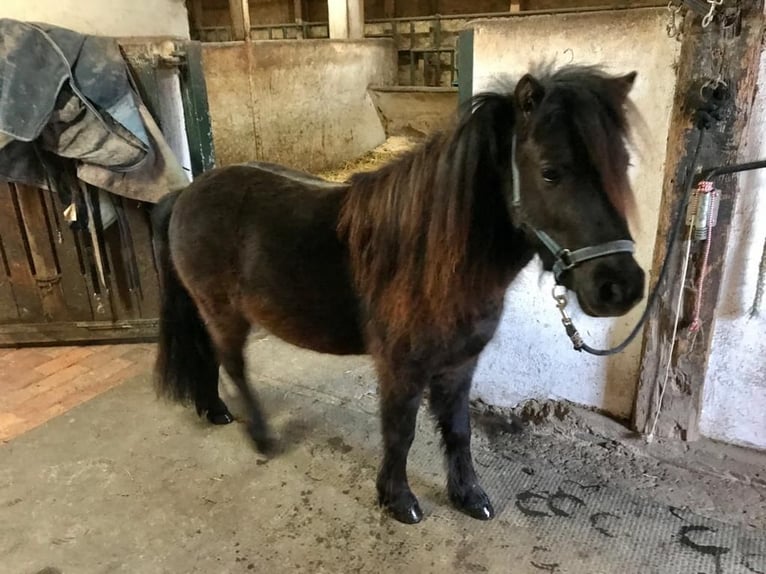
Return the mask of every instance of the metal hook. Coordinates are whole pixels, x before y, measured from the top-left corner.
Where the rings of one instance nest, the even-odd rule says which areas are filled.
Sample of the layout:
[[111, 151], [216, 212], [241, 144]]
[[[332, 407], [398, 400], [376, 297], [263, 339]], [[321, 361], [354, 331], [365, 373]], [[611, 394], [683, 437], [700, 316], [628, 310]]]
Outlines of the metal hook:
[[[552, 289], [552, 296], [555, 301], [558, 308], [561, 309], [565, 309], [568, 304], [568, 299], [566, 293], [566, 288], [560, 285], [556, 284]], [[562, 290], [559, 293], [558, 290]]]
[[668, 22], [666, 26], [667, 35], [671, 38], [678, 38], [681, 32], [677, 25], [676, 20], [677, 15], [681, 12], [683, 5], [681, 4], [674, 8], [674, 0], [670, 0], [667, 5], [668, 15]]
[[702, 28], [707, 28], [712, 22], [715, 17], [715, 12], [717, 8], [723, 4], [723, 0], [707, 0], [710, 7], [708, 13], [703, 17], [702, 24]]

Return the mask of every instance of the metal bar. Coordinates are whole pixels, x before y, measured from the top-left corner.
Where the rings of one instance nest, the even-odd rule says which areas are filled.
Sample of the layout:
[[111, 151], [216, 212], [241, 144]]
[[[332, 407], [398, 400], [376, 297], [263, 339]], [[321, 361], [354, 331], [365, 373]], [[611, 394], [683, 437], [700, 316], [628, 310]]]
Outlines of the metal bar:
[[719, 166], [700, 170], [700, 179], [705, 180], [724, 175], [737, 173], [759, 169], [766, 169], [766, 160], [760, 160], [756, 161], [738, 164], [734, 164], [726, 166]]
[[436, 55], [435, 76], [436, 86], [441, 86], [441, 21], [437, 14], [437, 18], [434, 23], [434, 46], [437, 50]]
[[[616, 12], [633, 11], [667, 7], [667, 2], [654, 3], [638, 6], [622, 5], [612, 6], [596, 6], [574, 7], [534, 10], [528, 10], [516, 13], [506, 12], [492, 12], [463, 14], [441, 15], [438, 17], [443, 20], [458, 20], [492, 18], [514, 18], [541, 15], [545, 15], [568, 14], [586, 12]], [[421, 21], [434, 20], [436, 16], [424, 16], [420, 17], [404, 17], [394, 18], [372, 19], [366, 20], [366, 23], [381, 23], [393, 20], [398, 22]]]
[[191, 157], [193, 176], [197, 176], [215, 167], [215, 154], [208, 103], [206, 84], [202, 67], [202, 50], [199, 42], [187, 42], [186, 47], [186, 66], [181, 69], [181, 88], [187, 135]]

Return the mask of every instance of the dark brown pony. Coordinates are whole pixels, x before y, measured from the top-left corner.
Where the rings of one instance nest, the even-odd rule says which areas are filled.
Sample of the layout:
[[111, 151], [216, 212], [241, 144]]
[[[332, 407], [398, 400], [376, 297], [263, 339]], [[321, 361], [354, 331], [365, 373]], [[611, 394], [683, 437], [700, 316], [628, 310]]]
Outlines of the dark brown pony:
[[251, 325], [256, 324], [292, 344], [325, 353], [373, 355], [379, 377], [384, 454], [377, 482], [379, 501], [398, 520], [414, 524], [423, 515], [407, 483], [406, 464], [422, 394], [428, 388], [431, 408], [442, 434], [446, 452], [449, 498], [459, 509], [478, 519], [492, 518], [494, 511], [475, 474], [470, 449], [469, 392], [477, 358], [496, 330], [508, 285], [536, 253], [561, 284], [575, 292], [584, 311], [597, 317], [626, 314], [643, 296], [644, 274], [634, 259], [626, 215], [633, 198], [628, 184], [627, 119], [628, 95], [636, 74], [613, 78], [593, 68], [570, 67], [551, 73], [524, 76], [510, 93], [486, 93], [472, 99], [449, 130], [434, 134], [421, 146], [373, 172], [354, 175], [346, 184], [338, 185], [272, 164], [237, 165], [213, 170], [196, 179], [185, 191], [165, 197], [152, 214], [163, 295], [160, 342], [156, 371], [159, 391], [173, 398], [191, 402], [216, 425], [233, 421], [218, 392], [218, 368], [220, 363], [240, 389], [249, 409], [249, 432], [259, 449], [268, 450], [273, 444], [256, 395], [246, 382], [243, 348]]

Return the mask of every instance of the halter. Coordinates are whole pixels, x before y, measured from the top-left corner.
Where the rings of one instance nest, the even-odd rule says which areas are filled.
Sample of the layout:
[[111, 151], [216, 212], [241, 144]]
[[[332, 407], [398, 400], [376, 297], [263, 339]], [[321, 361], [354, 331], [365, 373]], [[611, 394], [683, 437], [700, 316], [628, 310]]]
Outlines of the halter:
[[[573, 251], [563, 247], [558, 243], [546, 232], [538, 229], [528, 223], [521, 222], [533, 231], [541, 242], [551, 253], [554, 257], [554, 262], [552, 270], [557, 284], [560, 283], [560, 278], [563, 273], [570, 270], [587, 261], [619, 253], [634, 253], [635, 249], [634, 241], [628, 240], [616, 240], [582, 248]], [[514, 134], [512, 141], [512, 174], [513, 184], [512, 207], [516, 209], [521, 208], [520, 178], [516, 158], [516, 135]]]

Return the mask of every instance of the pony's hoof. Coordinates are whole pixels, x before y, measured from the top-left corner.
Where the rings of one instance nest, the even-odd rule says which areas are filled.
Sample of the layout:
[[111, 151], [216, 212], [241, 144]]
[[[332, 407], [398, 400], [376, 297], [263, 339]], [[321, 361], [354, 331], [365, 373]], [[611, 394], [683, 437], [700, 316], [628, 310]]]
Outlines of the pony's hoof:
[[479, 520], [489, 520], [495, 517], [495, 511], [487, 495], [480, 487], [476, 487], [462, 496], [458, 495], [451, 495], [450, 497], [455, 507], [469, 516]]
[[206, 416], [209, 422], [215, 425], [226, 425], [234, 422], [234, 418], [228, 410], [216, 412], [208, 411]]
[[277, 449], [277, 443], [270, 435], [268, 431], [264, 429], [262, 425], [248, 425], [248, 433], [257, 451], [262, 454], [268, 456], [276, 453]]
[[423, 517], [423, 513], [415, 496], [411, 493], [406, 493], [401, 495], [394, 500], [387, 502], [382, 502], [381, 505], [388, 514], [398, 521], [405, 524], [415, 524], [420, 522]]

